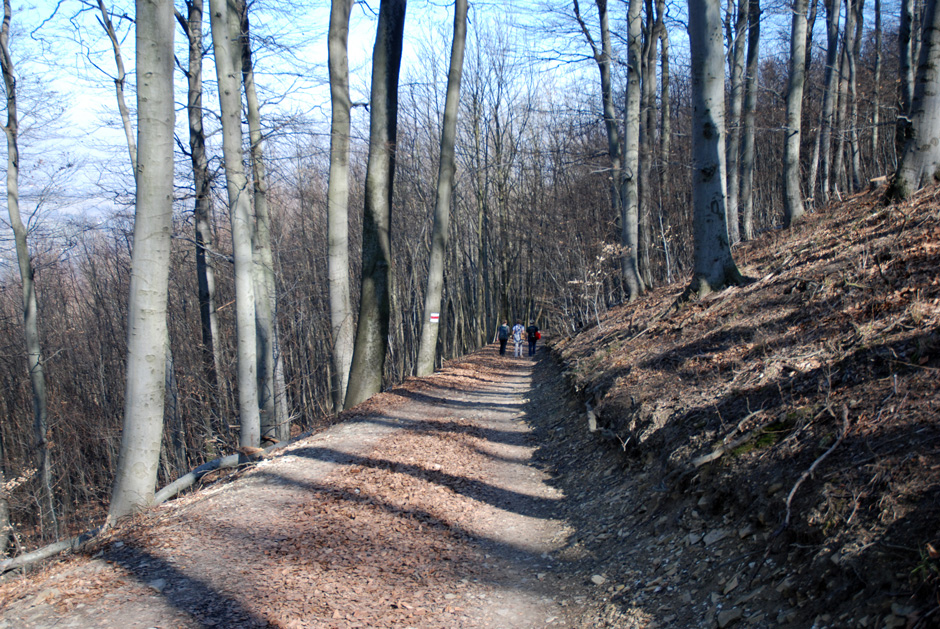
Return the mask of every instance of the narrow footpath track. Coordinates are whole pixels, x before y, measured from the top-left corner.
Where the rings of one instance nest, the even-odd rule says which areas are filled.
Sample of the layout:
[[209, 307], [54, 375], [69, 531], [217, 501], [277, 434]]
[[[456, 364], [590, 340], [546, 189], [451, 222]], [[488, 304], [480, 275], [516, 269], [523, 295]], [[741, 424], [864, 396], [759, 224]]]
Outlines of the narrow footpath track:
[[260, 463], [127, 522], [82, 555], [65, 558], [0, 586], [0, 628], [57, 627], [422, 627], [599, 627], [603, 599], [596, 596], [604, 578], [585, 569], [585, 559], [572, 544], [574, 532], [566, 516], [574, 507], [552, 474], [550, 459], [536, 454], [552, 450], [535, 435], [550, 435], [560, 412], [572, 412], [570, 403], [559, 398], [558, 373], [545, 355], [536, 360], [505, 357], [488, 348], [428, 378], [410, 380], [401, 387], [377, 396], [345, 416], [343, 422], [294, 443]]

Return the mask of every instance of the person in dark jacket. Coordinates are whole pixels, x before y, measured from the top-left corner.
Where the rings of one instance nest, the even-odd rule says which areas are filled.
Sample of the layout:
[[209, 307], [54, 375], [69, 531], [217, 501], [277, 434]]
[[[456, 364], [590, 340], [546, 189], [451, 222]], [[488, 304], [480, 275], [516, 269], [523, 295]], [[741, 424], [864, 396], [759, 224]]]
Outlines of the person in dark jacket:
[[500, 345], [499, 352], [500, 355], [505, 355], [506, 346], [510, 336], [510, 329], [507, 321], [504, 320], [502, 324], [497, 331], [497, 337]]
[[526, 330], [528, 345], [528, 356], [534, 356], [536, 352], [536, 343], [540, 336], [539, 327], [535, 325], [534, 321], [530, 321], [530, 323]]

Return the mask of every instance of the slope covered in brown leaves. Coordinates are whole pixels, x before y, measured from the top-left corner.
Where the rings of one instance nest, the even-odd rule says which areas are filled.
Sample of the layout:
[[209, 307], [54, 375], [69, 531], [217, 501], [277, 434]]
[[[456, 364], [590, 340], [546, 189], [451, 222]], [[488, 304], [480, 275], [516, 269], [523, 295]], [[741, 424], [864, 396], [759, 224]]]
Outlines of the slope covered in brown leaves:
[[[933, 188], [902, 205], [883, 207], [876, 192], [864, 193], [815, 214], [791, 230], [770, 232], [734, 251], [740, 268], [753, 282], [675, 307], [683, 286], [668, 286], [620, 308], [587, 330], [554, 346], [573, 384], [597, 414], [598, 432], [620, 456], [623, 480], [603, 484], [597, 502], [632, 502], [622, 507], [622, 523], [631, 533], [633, 556], [616, 544], [605, 550], [629, 581], [637, 560], [663, 564], [660, 584], [665, 607], [678, 607], [680, 598], [692, 612], [677, 615], [671, 624], [689, 627], [696, 617], [713, 626], [749, 621], [758, 626], [919, 627], [939, 624], [940, 482], [940, 190]], [[635, 604], [635, 595], [625, 592], [623, 604]]]

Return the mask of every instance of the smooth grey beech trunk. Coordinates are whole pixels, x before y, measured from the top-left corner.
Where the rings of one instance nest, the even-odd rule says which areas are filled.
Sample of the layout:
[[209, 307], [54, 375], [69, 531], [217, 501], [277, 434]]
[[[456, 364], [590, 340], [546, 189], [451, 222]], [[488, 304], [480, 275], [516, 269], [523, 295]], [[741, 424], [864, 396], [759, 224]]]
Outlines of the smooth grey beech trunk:
[[690, 41], [693, 115], [692, 124], [694, 274], [686, 295], [704, 296], [729, 284], [742, 282], [742, 278], [732, 258], [725, 219], [726, 185], [725, 177], [724, 114], [724, 63], [720, 0], [689, 0], [689, 35]]
[[656, 93], [656, 75], [658, 44], [657, 30], [652, 0], [644, 0], [645, 24], [642, 25], [643, 38], [641, 50], [642, 58], [638, 176], [639, 241], [638, 268], [644, 287], [652, 287], [653, 282], [652, 265], [650, 256], [653, 233], [652, 221], [653, 181], [656, 171], [655, 165], [654, 140], [656, 125], [655, 107]]
[[[219, 347], [219, 327], [215, 301], [215, 274], [211, 256], [213, 243], [210, 218], [212, 204], [203, 119], [203, 0], [188, 0], [187, 5], [187, 18], [177, 13], [177, 19], [187, 36], [188, 44], [188, 67], [186, 73], [188, 85], [187, 100], [187, 115], [189, 127], [189, 142], [195, 194], [194, 203], [194, 228], [196, 265], [202, 339], [202, 352], [207, 381], [220, 400], [224, 398], [224, 392], [220, 390], [221, 358]], [[208, 442], [212, 442], [213, 427], [208, 415], [204, 421]], [[213, 404], [214, 413], [217, 418], [221, 415]]]
[[[137, 155], [137, 149], [133, 124], [126, 102], [124, 86], [126, 76], [120, 44], [114, 28], [110, 18], [110, 14], [103, 0], [98, 0], [98, 5], [100, 16], [99, 21], [111, 41], [117, 72], [115, 79], [117, 105], [122, 121], [122, 125], [129, 154], [129, 158], [135, 178], [138, 170]], [[181, 423], [178, 402], [179, 397], [172, 353], [172, 348], [169, 337], [169, 331], [167, 327], [166, 350], [166, 357], [164, 370], [167, 390], [167, 407], [171, 414], [172, 420], [176, 426]]]
[[467, 27], [467, 0], [456, 0], [453, 36], [440, 146], [440, 158], [427, 286], [424, 307], [424, 316], [416, 363], [416, 375], [425, 376], [433, 373], [436, 360], [444, 278], [444, 266], [447, 241], [449, 233], [450, 204], [454, 185], [455, 167], [455, 143], [460, 91]]
[[910, 116], [914, 92], [915, 69], [913, 28], [915, 0], [900, 0], [899, 7], [900, 11], [898, 31], [899, 75], [899, 108], [896, 125], [896, 134], [895, 141], [897, 155], [901, 155], [909, 138], [911, 122]]
[[362, 245], [362, 269], [359, 318], [347, 392], [345, 408], [355, 406], [381, 391], [383, 371], [387, 348], [390, 309], [391, 239], [390, 235], [397, 128], [398, 85], [406, 4], [406, 0], [382, 0], [374, 48], [370, 105], [370, 138], [366, 177]]
[[880, 96], [880, 90], [883, 61], [882, 47], [883, 43], [883, 34], [881, 10], [881, 0], [874, 0], [874, 36], [875, 42], [873, 78], [874, 90], [872, 97], [873, 101], [872, 108], [872, 118], [871, 149], [876, 173], [882, 173], [886, 159], [881, 154], [880, 137], [880, 111], [881, 107]]
[[759, 0], [749, 0], [748, 35], [748, 46], [746, 66], [746, 79], [742, 141], [741, 174], [739, 205], [743, 209], [740, 213], [742, 217], [742, 233], [745, 240], [754, 238], [753, 217], [753, 179], [755, 164], [755, 124], [759, 70], [758, 62], [760, 31], [760, 7]]
[[848, 180], [845, 163], [846, 151], [850, 134], [849, 107], [850, 89], [849, 85], [850, 75], [849, 62], [852, 52], [856, 20], [856, 14], [853, 0], [845, 0], [846, 12], [846, 20], [842, 38], [841, 49], [839, 59], [839, 75], [837, 96], [838, 100], [834, 125], [834, 156], [830, 182], [831, 186], [830, 190], [837, 198], [841, 198], [842, 193], [849, 190]]
[[242, 58], [242, 73], [249, 131], [254, 207], [254, 221], [252, 239], [254, 264], [255, 312], [257, 343], [257, 374], [261, 435], [278, 442], [288, 439], [290, 435], [289, 415], [286, 411], [286, 397], [283, 385], [283, 362], [278, 351], [276, 281], [270, 231], [270, 214], [267, 201], [267, 182], [259, 101], [255, 84], [251, 51], [250, 29], [247, 5], [243, 0], [238, 0], [237, 9], [240, 20], [240, 38]]
[[852, 3], [852, 10], [855, 16], [855, 29], [852, 35], [852, 45], [847, 56], [848, 61], [850, 110], [849, 119], [849, 147], [851, 160], [852, 191], [857, 192], [862, 189], [861, 170], [861, 155], [858, 122], [858, 113], [857, 67], [861, 52], [861, 45], [864, 27], [864, 0], [858, 0]]
[[668, 172], [671, 148], [672, 120], [670, 85], [671, 78], [670, 63], [670, 37], [664, 23], [666, 9], [664, 0], [656, 0], [657, 20], [661, 27], [659, 31], [661, 46], [661, 137], [660, 156], [663, 166], [663, 172]]
[[[727, 135], [727, 218], [730, 243], [735, 244], [740, 240], [739, 198], [740, 182], [740, 166], [743, 108], [745, 88], [744, 71], [748, 26], [749, 0], [738, 0], [734, 26], [729, 38], [731, 51], [729, 64], [731, 89], [730, 108]], [[733, 3], [729, 3], [729, 9]]]
[[[826, 24], [827, 32], [827, 51], [822, 110], [820, 116], [820, 127], [817, 138], [819, 146], [818, 158], [819, 186], [818, 191], [822, 204], [828, 203], [830, 188], [832, 141], [832, 134], [837, 93], [836, 88], [838, 77], [836, 65], [838, 61], [839, 39], [840, 5], [839, 0], [824, 0], [827, 14]], [[817, 174], [817, 160], [814, 158], [808, 180], [808, 189], [815, 198]]]
[[241, 120], [242, 107], [241, 94], [242, 50], [239, 44], [241, 33], [240, 16], [228, 0], [210, 0], [210, 19], [219, 92], [223, 142], [223, 151], [235, 266], [235, 283], [238, 400], [240, 427], [239, 446], [257, 447], [260, 442], [260, 420], [257, 383], [257, 362], [254, 279], [253, 266], [251, 195], [244, 167]]
[[[9, 46], [12, 11], [10, 0], [4, 0], [4, 13], [0, 35], [0, 68], [2, 72], [6, 96], [7, 122], [4, 128], [8, 149], [6, 178], [8, 211], [14, 236], [16, 254], [21, 279], [25, 344], [27, 355], [27, 365], [33, 397], [33, 431], [35, 442], [37, 466], [39, 470], [41, 530], [44, 535], [48, 530], [58, 537], [58, 527], [52, 485], [52, 475], [48, 433], [46, 380], [40, 341], [38, 303], [34, 281], [34, 273], [29, 250], [27, 229], [22, 220], [19, 205], [19, 157], [18, 140], [19, 126], [15, 70]], [[0, 528], [6, 525], [4, 513], [0, 513]], [[5, 546], [8, 533], [4, 530], [0, 535]]]
[[622, 145], [619, 130], [619, 121], [613, 100], [611, 72], [612, 51], [606, 0], [595, 0], [598, 10], [601, 35], [601, 47], [596, 43], [581, 15], [579, 3], [574, 0], [573, 5], [575, 16], [584, 35], [591, 48], [600, 73], [603, 114], [608, 143], [608, 152], [611, 162], [611, 202], [615, 217], [621, 215], [621, 202], [620, 189], [622, 177]]
[[789, 226], [801, 219], [804, 214], [804, 208], [801, 187], [800, 156], [802, 112], [806, 67], [807, 0], [794, 0], [792, 7], [788, 89], [786, 103], [786, 116], [787, 124], [785, 134], [783, 176], [784, 198], [784, 225]]
[[128, 308], [128, 344], [124, 420], [119, 459], [109, 512], [111, 520], [149, 505], [154, 493], [163, 429], [167, 325], [166, 320], [169, 261], [172, 227], [174, 125], [173, 71], [174, 57], [173, 45], [174, 27], [172, 3], [165, 1], [136, 0], [136, 71], [138, 79], [137, 108], [138, 112], [136, 193], [134, 235]]
[[350, 298], [349, 244], [348, 240], [349, 222], [348, 206], [349, 190], [350, 113], [351, 107], [348, 70], [348, 41], [349, 21], [353, 0], [332, 0], [328, 40], [328, 58], [331, 98], [331, 123], [330, 168], [327, 194], [328, 252], [328, 269], [332, 342], [332, 379], [331, 386], [334, 412], [341, 410], [345, 399], [354, 342], [354, 317]]
[[819, 0], [808, 0], [808, 10], [805, 49], [806, 49], [806, 75], [809, 76], [813, 58], [812, 47], [813, 37], [818, 8]]
[[[0, 556], [5, 556], [6, 551], [12, 531], [8, 495], [6, 488], [6, 480], [2, 469], [0, 469]], [[0, 447], [0, 455], [4, 455], [2, 447]]]
[[641, 0], [629, 0], [627, 21], [628, 59], [628, 72], [625, 103], [624, 165], [620, 191], [622, 214], [622, 231], [621, 238], [625, 251], [622, 263], [624, 278], [628, 291], [628, 298], [632, 301], [644, 292], [645, 288], [639, 270], [639, 154], [641, 79], [643, 58], [642, 45]]
[[889, 195], [896, 198], [905, 198], [918, 189], [940, 179], [940, 15], [936, 0], [927, 0], [924, 11], [923, 33], [915, 88], [911, 105], [911, 128], [894, 179], [889, 189]]

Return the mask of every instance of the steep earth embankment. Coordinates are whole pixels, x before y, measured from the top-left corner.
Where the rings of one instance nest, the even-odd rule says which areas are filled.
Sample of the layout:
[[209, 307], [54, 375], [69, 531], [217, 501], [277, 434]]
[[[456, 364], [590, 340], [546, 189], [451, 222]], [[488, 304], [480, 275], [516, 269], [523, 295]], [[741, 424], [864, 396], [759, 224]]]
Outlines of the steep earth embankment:
[[[554, 346], [574, 386], [594, 410], [597, 432], [619, 456], [616, 467], [595, 468], [599, 492], [589, 500], [618, 505], [622, 517], [599, 523], [587, 536], [620, 572], [609, 577], [628, 586], [614, 598], [624, 607], [640, 603], [669, 611], [674, 626], [752, 624], [757, 626], [832, 627], [926, 627], [940, 624], [940, 328], [940, 208], [936, 187], [901, 205], [883, 207], [876, 191], [863, 194], [814, 215], [791, 230], [771, 232], [735, 250], [742, 271], [753, 280], [748, 285], [719, 292], [699, 302], [675, 305], [683, 286], [669, 286], [615, 310], [591, 328]], [[656, 567], [652, 581], [643, 566]]]

